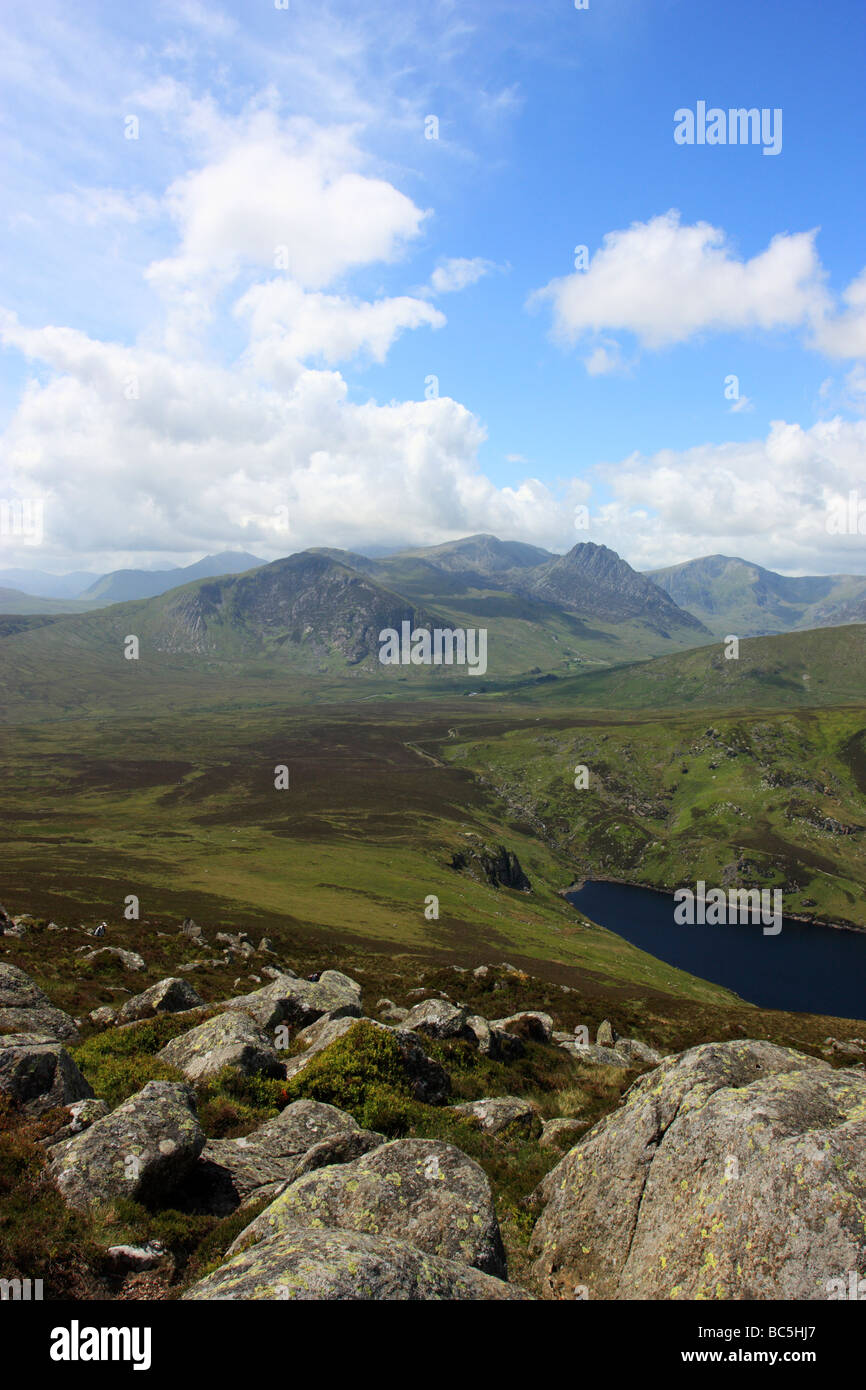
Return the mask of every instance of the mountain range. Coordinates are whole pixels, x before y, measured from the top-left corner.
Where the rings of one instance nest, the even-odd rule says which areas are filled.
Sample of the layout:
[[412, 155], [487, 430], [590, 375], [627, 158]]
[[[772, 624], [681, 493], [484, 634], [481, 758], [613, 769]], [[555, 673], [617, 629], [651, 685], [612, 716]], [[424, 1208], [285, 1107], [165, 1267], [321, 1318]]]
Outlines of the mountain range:
[[[379, 632], [402, 627], [487, 629], [490, 680], [572, 676], [705, 646], [730, 633], [743, 637], [855, 623], [866, 619], [866, 577], [838, 576], [789, 579], [736, 558], [716, 556], [642, 575], [606, 546], [583, 541], [564, 555], [488, 535], [475, 535], [438, 546], [408, 548], [386, 556], [372, 557], [333, 548], [310, 549], [265, 565], [245, 552], [222, 552], [184, 568], [164, 571], [117, 571], [91, 584], [80, 600], [38, 600], [0, 589], [2, 656], [19, 659], [36, 674], [42, 662], [104, 658], [110, 663], [127, 635], [134, 632], [148, 651], [182, 663], [267, 661], [276, 669], [307, 675], [381, 674]], [[393, 680], [407, 680], [407, 670], [390, 673]]]
[[733, 557], [714, 555], [667, 568], [649, 572], [648, 576], [679, 605], [697, 617], [716, 635], [756, 636], [866, 621], [866, 575], [846, 575], [786, 577], [755, 564]]

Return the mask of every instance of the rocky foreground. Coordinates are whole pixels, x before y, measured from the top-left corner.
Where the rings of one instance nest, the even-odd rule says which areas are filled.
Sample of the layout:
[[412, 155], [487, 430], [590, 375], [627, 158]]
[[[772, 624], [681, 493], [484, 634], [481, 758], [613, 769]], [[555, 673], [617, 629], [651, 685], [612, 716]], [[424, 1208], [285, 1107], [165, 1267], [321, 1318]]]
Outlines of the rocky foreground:
[[[591, 1044], [540, 1009], [487, 1018], [439, 992], [400, 1009], [382, 998], [368, 1014], [359, 982], [337, 969], [302, 977], [283, 964], [261, 967], [262, 987], [206, 1004], [186, 977], [169, 977], [79, 1021], [55, 1006], [25, 971], [0, 962], [0, 1100], [5, 1106], [4, 1133], [21, 1136], [40, 1153], [38, 1183], [81, 1234], [90, 1268], [111, 1272], [118, 1296], [206, 1299], [827, 1299], [836, 1281], [866, 1274], [866, 1076], [853, 1044], [844, 1057], [820, 1058], [758, 1039], [708, 1042], [665, 1057], [646, 1040], [623, 1038], [605, 1021]], [[526, 1058], [556, 1074], [559, 1096], [588, 1076], [620, 1078], [609, 1113], [590, 1125], [569, 1114], [543, 1116], [538, 1101], [497, 1090]], [[543, 1174], [522, 1205], [527, 1257], [511, 1272], [493, 1185], [483, 1165], [458, 1143], [430, 1136], [434, 1123], [487, 1155], [498, 1147]], [[163, 1242], [111, 1243], [119, 1213], [157, 1226], [161, 1219], [219, 1235], [185, 1276]], [[485, 1077], [492, 1094], [466, 1100], [455, 1098], [449, 1058]], [[232, 1096], [257, 1097], [239, 1134], [220, 1134]], [[490, 985], [490, 1003], [512, 966], [480, 967], [472, 978]], [[29, 1276], [21, 1255], [0, 1277]], [[119, 1058], [145, 1070], [123, 1072]], [[146, 1278], [136, 1293], [129, 1275]]]

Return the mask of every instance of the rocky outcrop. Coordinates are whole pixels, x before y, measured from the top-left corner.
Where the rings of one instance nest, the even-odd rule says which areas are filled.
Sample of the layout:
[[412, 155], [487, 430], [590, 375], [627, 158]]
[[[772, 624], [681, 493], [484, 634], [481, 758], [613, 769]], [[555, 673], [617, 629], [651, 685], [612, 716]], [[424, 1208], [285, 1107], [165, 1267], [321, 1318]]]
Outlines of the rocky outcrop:
[[426, 1254], [407, 1241], [353, 1231], [329, 1229], [319, 1230], [302, 1225], [296, 1225], [235, 1255], [216, 1271], [189, 1289], [182, 1297], [190, 1302], [214, 1299], [332, 1301], [360, 1301], [525, 1300], [530, 1296], [516, 1287], [461, 1263]]
[[310, 981], [288, 973], [282, 973], [268, 985], [250, 994], [236, 997], [222, 1002], [217, 1007], [223, 1010], [239, 1010], [245, 1012], [264, 1030], [270, 1032], [282, 1024], [301, 1029], [313, 1023], [326, 1014], [336, 1017], [358, 1017], [361, 1013], [361, 988], [354, 980], [338, 971], [324, 971], [317, 981]]
[[11, 964], [1, 963], [0, 968], [0, 1029], [20, 1033], [34, 1033], [43, 1038], [49, 1038], [64, 1042], [77, 1042], [79, 1038], [78, 1028], [74, 1020], [66, 1013], [52, 1005], [48, 997], [25, 972]]
[[449, 866], [456, 871], [468, 873], [471, 877], [484, 881], [494, 887], [504, 887], [523, 892], [532, 892], [531, 883], [521, 866], [516, 854], [501, 844], [492, 848], [480, 842], [453, 853]]
[[550, 1043], [555, 1023], [550, 1015], [539, 1011], [523, 1011], [506, 1017], [493, 1020], [491, 1026], [499, 1031], [511, 1034], [527, 1041]]
[[204, 1001], [188, 981], [178, 977], [169, 977], [158, 982], [140, 994], [126, 1001], [116, 1014], [116, 1022], [121, 1024], [146, 1019], [161, 1013], [173, 1013], [204, 1006]]
[[472, 1036], [467, 1026], [468, 1010], [441, 999], [431, 998], [419, 1003], [411, 1009], [401, 1024], [401, 1028], [406, 1031], [421, 1033], [433, 1038], [442, 1039], [464, 1038]]
[[290, 1185], [235, 1241], [229, 1256], [299, 1225], [332, 1227], [407, 1240], [420, 1251], [505, 1277], [505, 1257], [488, 1179], [479, 1165], [451, 1144], [409, 1138], [385, 1144], [353, 1162], [312, 1172]]
[[515, 1096], [498, 1096], [452, 1106], [453, 1111], [489, 1134], [497, 1134], [514, 1127], [524, 1136], [541, 1134], [541, 1123], [534, 1106], [527, 1101]]
[[225, 1067], [230, 1067], [245, 1075], [261, 1074], [276, 1077], [285, 1076], [285, 1068], [273, 1048], [271, 1037], [244, 1012], [231, 1011], [212, 1018], [172, 1039], [157, 1055], [159, 1059], [178, 1069], [191, 1081], [200, 1081], [219, 1072]]
[[854, 1270], [864, 1274], [864, 1207], [866, 1203], [866, 1078], [860, 1070], [833, 1070], [827, 1063], [760, 1040], [702, 1044], [670, 1059], [635, 1082], [620, 1108], [596, 1125], [543, 1181], [537, 1197], [546, 1204], [532, 1237], [535, 1276], [555, 1295], [569, 1297], [582, 1285], [593, 1299], [826, 1299], [829, 1281]]
[[92, 962], [101, 959], [115, 960], [119, 962], [123, 969], [132, 972], [139, 972], [146, 968], [145, 960], [139, 953], [116, 947], [111, 946], [86, 951], [82, 956], [85, 961]]
[[275, 1117], [242, 1138], [208, 1140], [188, 1187], [193, 1205], [217, 1215], [226, 1215], [243, 1204], [258, 1200], [308, 1169], [301, 1162], [313, 1153], [311, 1168], [333, 1163], [344, 1163], [384, 1141], [383, 1137], [361, 1129], [352, 1116], [332, 1106], [309, 1100], [300, 1100], [288, 1106]]
[[68, 1204], [79, 1209], [92, 1208], [123, 1195], [146, 1204], [164, 1200], [189, 1173], [206, 1141], [197, 1118], [194, 1091], [183, 1083], [152, 1081], [108, 1115], [92, 1124], [86, 1131], [51, 1149], [49, 1171]]
[[64, 1046], [54, 1039], [28, 1033], [0, 1035], [0, 1092], [10, 1096], [28, 1114], [37, 1114], [92, 1097], [93, 1090]]

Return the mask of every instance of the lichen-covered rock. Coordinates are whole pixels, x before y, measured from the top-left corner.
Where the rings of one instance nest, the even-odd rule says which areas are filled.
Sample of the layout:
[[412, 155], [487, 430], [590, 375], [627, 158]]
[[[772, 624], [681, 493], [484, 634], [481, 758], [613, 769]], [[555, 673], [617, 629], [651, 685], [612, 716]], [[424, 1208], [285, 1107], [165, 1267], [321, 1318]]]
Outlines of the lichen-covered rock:
[[110, 1113], [109, 1106], [103, 1099], [88, 1098], [66, 1105], [70, 1120], [68, 1124], [44, 1137], [41, 1141], [46, 1147], [51, 1147], [82, 1132], [96, 1122]]
[[[288, 1180], [295, 1175], [300, 1159], [324, 1142], [363, 1133], [352, 1116], [332, 1106], [309, 1100], [300, 1100], [288, 1106], [276, 1116], [242, 1138], [208, 1140], [188, 1187], [193, 1206], [220, 1216], [226, 1215], [249, 1200], [255, 1200], [262, 1189]], [[331, 1161], [342, 1161], [336, 1155]]]
[[578, 1061], [589, 1066], [609, 1066], [627, 1069], [633, 1065], [632, 1060], [625, 1054], [613, 1049], [600, 1046], [596, 1044], [583, 1044], [573, 1041], [561, 1043], [561, 1047]]
[[147, 967], [144, 958], [138, 953], [114, 946], [110, 946], [88, 951], [83, 954], [83, 959], [90, 962], [107, 957], [115, 959], [121, 964], [124, 969], [133, 972], [143, 971]]
[[596, 1044], [601, 1047], [612, 1048], [616, 1045], [617, 1036], [610, 1021], [605, 1018], [599, 1026], [596, 1036]]
[[333, 1017], [359, 1017], [361, 1012], [361, 988], [355, 981], [337, 971], [324, 971], [318, 981], [310, 981], [291, 974], [281, 974], [268, 985], [252, 993], [224, 1001], [216, 1007], [225, 1010], [242, 1010], [255, 1020], [268, 1033], [283, 1023], [301, 1030], [328, 1013]]
[[405, 1031], [418, 1032], [433, 1038], [444, 1039], [465, 1038], [471, 1036], [467, 1027], [468, 1010], [441, 999], [431, 998], [423, 1001], [413, 1007], [402, 1022], [401, 1026]]
[[194, 1092], [184, 1083], [153, 1081], [104, 1118], [96, 1121], [84, 1132], [51, 1149], [49, 1172], [69, 1204], [82, 1210], [123, 1196], [148, 1204], [164, 1199], [187, 1175], [204, 1146], [205, 1138], [197, 1119]]
[[64, 1046], [52, 1038], [29, 1033], [0, 1035], [0, 1091], [12, 1097], [28, 1115], [41, 1114], [48, 1110], [92, 1097], [93, 1090]]
[[203, 1006], [205, 1002], [188, 981], [177, 977], [169, 977], [158, 982], [140, 994], [126, 1001], [119, 1010], [116, 1021], [120, 1024], [136, 1021], [152, 1017], [160, 1013], [174, 1013]]
[[285, 1076], [284, 1067], [272, 1046], [272, 1040], [246, 1013], [231, 1011], [211, 1018], [172, 1039], [157, 1055], [163, 1061], [177, 1068], [192, 1082], [214, 1075], [225, 1067], [231, 1067], [244, 1075], [262, 1074], [275, 1077]]
[[487, 1133], [497, 1134], [512, 1126], [527, 1134], [541, 1134], [541, 1122], [534, 1107], [528, 1102], [518, 1097], [510, 1096], [486, 1098], [453, 1106], [452, 1108], [455, 1113], [472, 1122]]
[[507, 1017], [493, 1020], [491, 1027], [509, 1033], [528, 1041], [547, 1043], [551, 1042], [554, 1026], [554, 1022], [550, 1015], [539, 1011], [523, 1011]]
[[567, 1145], [573, 1145], [581, 1133], [587, 1129], [587, 1123], [575, 1118], [557, 1117], [544, 1122], [539, 1142], [542, 1147], [562, 1149]]
[[615, 1043], [615, 1050], [620, 1056], [624, 1057], [627, 1063], [633, 1066], [649, 1065], [655, 1067], [663, 1061], [663, 1055], [655, 1049], [643, 1042], [637, 1039], [618, 1037]]
[[461, 1263], [426, 1254], [408, 1242], [354, 1231], [332, 1229], [318, 1230], [296, 1225], [233, 1256], [215, 1272], [188, 1289], [182, 1298], [189, 1301], [226, 1300], [379, 1301], [527, 1300], [529, 1295], [518, 1288]]
[[591, 1298], [808, 1300], [827, 1298], [828, 1281], [854, 1270], [866, 1274], [864, 1210], [866, 1206], [866, 1077], [857, 1070], [833, 1070], [829, 1064], [761, 1040], [703, 1044], [670, 1059], [637, 1080], [620, 1108], [597, 1124], [543, 1180], [538, 1193], [546, 1205], [533, 1234], [534, 1273], [552, 1291], [568, 1298], [578, 1284], [587, 1287]]
[[33, 1033], [60, 1041], [73, 1043], [79, 1041], [79, 1032], [74, 1020], [65, 1012], [53, 1006], [47, 996], [24, 971], [10, 964], [2, 963], [0, 967], [0, 1028], [18, 1033]]
[[230, 1249], [230, 1256], [293, 1225], [338, 1227], [405, 1240], [427, 1253], [467, 1264], [490, 1274], [505, 1277], [506, 1262], [489, 1183], [481, 1167], [455, 1146], [437, 1141], [406, 1139], [384, 1144], [350, 1163], [311, 1172], [294, 1182], [242, 1232]]
[[357, 1019], [353, 1016], [333, 1018], [329, 1016], [324, 1017], [298, 1035], [306, 1044], [305, 1051], [285, 1057], [285, 1074], [288, 1079], [298, 1076], [319, 1053], [323, 1051], [339, 1038], [343, 1036], [355, 1026]]

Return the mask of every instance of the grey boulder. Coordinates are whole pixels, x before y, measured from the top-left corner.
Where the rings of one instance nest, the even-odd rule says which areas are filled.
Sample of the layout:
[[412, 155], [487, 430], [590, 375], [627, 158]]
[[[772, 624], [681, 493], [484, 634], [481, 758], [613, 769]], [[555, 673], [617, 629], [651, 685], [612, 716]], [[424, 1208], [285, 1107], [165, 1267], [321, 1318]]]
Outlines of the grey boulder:
[[549, 1291], [568, 1298], [580, 1284], [592, 1298], [787, 1300], [827, 1299], [829, 1282], [853, 1270], [864, 1274], [864, 1209], [866, 1205], [866, 1078], [861, 1071], [832, 1069], [827, 1063], [760, 1040], [704, 1044], [673, 1057], [637, 1080], [618, 1109], [595, 1126], [543, 1181], [537, 1195], [546, 1204], [531, 1239], [535, 1275]]
[[49, 1172], [68, 1203], [78, 1209], [92, 1208], [123, 1195], [148, 1205], [165, 1198], [188, 1174], [205, 1144], [205, 1138], [197, 1119], [193, 1090], [183, 1083], [152, 1081], [119, 1107], [80, 1134], [51, 1149]]
[[350, 1163], [319, 1169], [296, 1180], [239, 1235], [229, 1252], [230, 1256], [296, 1225], [336, 1227], [404, 1240], [428, 1254], [470, 1265], [489, 1274], [505, 1277], [506, 1261], [489, 1183], [481, 1167], [455, 1146], [437, 1141], [406, 1139], [384, 1144]]
[[319, 1229], [296, 1225], [233, 1256], [215, 1272], [191, 1287], [183, 1296], [186, 1301], [221, 1300], [354, 1301], [459, 1301], [525, 1300], [530, 1297], [522, 1290], [461, 1263], [426, 1254], [410, 1243], [385, 1236], [345, 1230]]
[[12, 1097], [27, 1114], [33, 1115], [93, 1097], [93, 1090], [64, 1046], [52, 1038], [30, 1033], [0, 1035], [0, 1091]]

